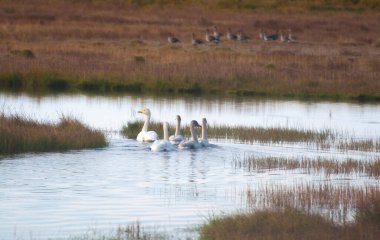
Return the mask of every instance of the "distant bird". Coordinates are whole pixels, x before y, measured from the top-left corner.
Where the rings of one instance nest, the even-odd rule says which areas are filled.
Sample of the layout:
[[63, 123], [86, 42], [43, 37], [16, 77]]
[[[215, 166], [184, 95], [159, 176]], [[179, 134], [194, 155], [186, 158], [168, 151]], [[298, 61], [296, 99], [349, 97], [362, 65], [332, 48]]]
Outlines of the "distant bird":
[[289, 43], [289, 41], [288, 37], [286, 37], [284, 36], [282, 31], [279, 32], [280, 36], [280, 41], [284, 43]]
[[244, 41], [250, 39], [250, 37], [246, 35], [243, 34], [241, 30], [239, 30], [237, 34], [237, 40], [240, 41]]
[[213, 35], [216, 40], [220, 41], [221, 36], [222, 38], [222, 33], [218, 32], [217, 27], [215, 26], [213, 26], [214, 30]]
[[176, 127], [175, 134], [170, 136], [169, 139], [172, 144], [176, 144], [177, 145], [184, 140], [184, 138], [180, 133], [181, 118], [178, 114], [176, 117], [177, 124], [176, 122]]
[[235, 34], [231, 33], [230, 29], [229, 27], [226, 35], [226, 36], [228, 40], [233, 41], [237, 40], [237, 36]]
[[203, 40], [202, 42], [201, 40], [196, 38], [195, 35], [195, 33], [192, 33], [192, 42], [191, 40], [192, 45], [196, 45], [203, 44]]
[[219, 43], [219, 40], [217, 39], [212, 35], [210, 35], [209, 30], [210, 29], [206, 29], [206, 33], [205, 38], [206, 42], [213, 43]]
[[138, 113], [140, 113], [144, 115], [145, 121], [143, 127], [141, 131], [137, 136], [137, 141], [142, 142], [152, 142], [159, 139], [157, 133], [154, 131], [148, 131], [148, 129], [150, 121], [151, 113], [149, 109], [148, 108], [144, 108], [138, 111]]
[[292, 30], [290, 29], [288, 29], [288, 41], [291, 42], [296, 42], [296, 38], [292, 35]]
[[264, 40], [264, 33], [262, 28], [260, 28], [259, 34], [259, 38], [260, 40]]
[[177, 43], [181, 42], [180, 41], [180, 40], [172, 35], [172, 33], [169, 33], [168, 40], [168, 42], [172, 44]]
[[265, 41], [274, 41], [278, 39], [279, 37], [278, 30], [275, 34], [267, 35], [265, 31], [263, 33], [263, 37]]

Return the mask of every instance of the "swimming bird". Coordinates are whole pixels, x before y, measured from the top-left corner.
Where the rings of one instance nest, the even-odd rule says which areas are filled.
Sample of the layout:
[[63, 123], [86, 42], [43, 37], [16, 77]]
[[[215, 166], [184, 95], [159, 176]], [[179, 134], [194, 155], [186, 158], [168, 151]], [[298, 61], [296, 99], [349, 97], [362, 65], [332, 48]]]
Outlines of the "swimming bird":
[[228, 40], [233, 41], [237, 40], [237, 36], [235, 34], [231, 33], [230, 29], [229, 27], [226, 35], [226, 36]]
[[150, 121], [151, 113], [149, 109], [150, 108], [144, 108], [138, 111], [138, 113], [140, 113], [144, 115], [145, 121], [143, 127], [141, 131], [137, 136], [137, 141], [142, 142], [152, 142], [159, 139], [158, 134], [154, 131], [148, 131], [148, 129]]
[[214, 30], [213, 35], [216, 40], [220, 41], [220, 39], [222, 35], [222, 33], [218, 32], [217, 27], [215, 26], [213, 26]]
[[179, 148], [183, 149], [187, 148], [191, 149], [200, 148], [201, 146], [199, 142], [198, 141], [196, 132], [195, 127], [200, 127], [199, 123], [195, 120], [192, 120], [190, 124], [191, 140], [185, 140], [181, 142], [178, 146]]
[[176, 117], [177, 122], [176, 127], [175, 134], [170, 136], [169, 139], [172, 144], [176, 144], [177, 145], [184, 140], [183, 136], [181, 135], [180, 134], [180, 130], [181, 118], [178, 114]]
[[150, 149], [153, 151], [171, 151], [175, 149], [174, 144], [173, 146], [169, 140], [168, 134], [169, 136], [168, 129], [168, 123], [166, 122], [163, 123], [164, 139], [162, 140], [155, 140], [151, 146]]
[[244, 41], [250, 39], [250, 37], [246, 35], [243, 34], [241, 30], [239, 30], [237, 34], [237, 40], [240, 41]]
[[179, 39], [173, 36], [172, 33], [169, 33], [168, 40], [168, 42], [172, 44], [175, 43], [179, 43], [180, 42]]
[[210, 29], [206, 29], [206, 31], [205, 38], [206, 42], [215, 43], [219, 43], [219, 40], [214, 37], [215, 36], [210, 35], [209, 30]]
[[202, 147], [206, 147], [210, 145], [209, 144], [207, 137], [207, 122], [206, 118], [203, 118], [202, 121], [202, 132], [201, 132], [202, 134], [199, 142]]
[[196, 45], [203, 44], [203, 40], [202, 42], [201, 40], [196, 38], [195, 35], [195, 33], [192, 33], [192, 42], [191, 40], [192, 45]]

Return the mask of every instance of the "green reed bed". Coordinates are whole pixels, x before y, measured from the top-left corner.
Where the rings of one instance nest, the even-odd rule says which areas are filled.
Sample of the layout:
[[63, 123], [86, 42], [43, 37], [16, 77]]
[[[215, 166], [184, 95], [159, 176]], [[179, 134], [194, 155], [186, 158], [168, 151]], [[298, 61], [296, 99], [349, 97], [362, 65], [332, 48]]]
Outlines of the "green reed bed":
[[105, 135], [101, 131], [92, 129], [86, 126], [77, 120], [65, 117], [61, 118], [60, 122], [55, 124], [38, 122], [18, 115], [8, 116], [1, 114], [0, 117], [0, 154], [13, 154], [27, 152], [61, 151], [73, 149], [94, 148], [107, 146]]
[[[211, 218], [200, 228], [201, 239], [348, 239], [377, 239], [380, 232], [380, 192], [379, 187], [372, 187], [356, 188], [348, 186], [317, 185], [310, 184], [290, 187], [280, 186], [273, 186], [258, 190], [247, 190], [247, 201], [254, 211]], [[349, 210], [353, 210], [354, 214], [352, 221], [346, 222], [344, 216], [337, 220], [330, 217], [335, 214], [345, 215]]]
[[[212, 139], [221, 139], [252, 144], [253, 143], [269, 143], [273, 144], [294, 143], [303, 143], [309, 145], [313, 145], [319, 148], [324, 149], [337, 148], [343, 150], [376, 151], [380, 151], [380, 143], [370, 139], [368, 140], [358, 140], [349, 137], [345, 134], [340, 133], [327, 129], [319, 131], [274, 127], [267, 128], [259, 127], [229, 126], [227, 125], [212, 125], [207, 128], [208, 137]], [[141, 131], [143, 125], [143, 121], [138, 120], [129, 122], [122, 128], [121, 133], [123, 135], [130, 138], [136, 138], [138, 133]], [[159, 136], [163, 136], [163, 130], [162, 123], [154, 121], [150, 123], [149, 129], [157, 132]], [[190, 133], [187, 126], [183, 126], [181, 131], [183, 135], [189, 137]], [[174, 125], [170, 127], [169, 131], [173, 134], [175, 130], [175, 126]], [[200, 136], [200, 129], [198, 129], [198, 136]]]
[[248, 171], [278, 170], [289, 170], [300, 169], [307, 172], [308, 174], [313, 173], [322, 173], [327, 176], [334, 174], [340, 174], [349, 175], [354, 174], [359, 175], [363, 175], [376, 178], [380, 176], [380, 158], [372, 160], [361, 160], [347, 159], [343, 160], [331, 159], [324, 159], [320, 157], [313, 159], [307, 158], [297, 159], [277, 157], [258, 157], [251, 155], [253, 156], [246, 156], [243, 158], [237, 157], [232, 161], [235, 168], [242, 168]]

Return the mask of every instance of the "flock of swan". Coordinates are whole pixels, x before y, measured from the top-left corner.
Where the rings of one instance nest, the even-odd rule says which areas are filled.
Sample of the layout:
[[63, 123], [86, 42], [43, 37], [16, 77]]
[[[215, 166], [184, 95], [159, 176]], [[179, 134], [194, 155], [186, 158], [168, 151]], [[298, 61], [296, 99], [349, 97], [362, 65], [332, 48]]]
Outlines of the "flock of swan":
[[[141, 131], [137, 136], [136, 140], [140, 142], [153, 142], [150, 148], [153, 151], [174, 151], [177, 147], [181, 149], [192, 149], [204, 147], [208, 147], [209, 145], [207, 138], [207, 122], [206, 118], [202, 118], [202, 126], [195, 120], [191, 120], [190, 125], [191, 138], [187, 140], [180, 134], [181, 117], [177, 114], [176, 121], [177, 119], [175, 134], [169, 137], [169, 124], [166, 122], [163, 123], [164, 138], [160, 140], [158, 134], [154, 131], [148, 131], [150, 121], [151, 113], [149, 108], [143, 108], [137, 112], [143, 114], [145, 119], [143, 127]], [[201, 136], [199, 140], [198, 139], [195, 127], [201, 127], [202, 129]]]

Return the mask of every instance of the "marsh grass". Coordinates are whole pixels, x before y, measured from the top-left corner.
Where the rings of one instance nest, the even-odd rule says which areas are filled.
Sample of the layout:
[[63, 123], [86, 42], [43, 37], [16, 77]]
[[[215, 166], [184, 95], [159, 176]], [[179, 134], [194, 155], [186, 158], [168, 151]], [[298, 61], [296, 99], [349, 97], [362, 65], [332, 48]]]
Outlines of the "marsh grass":
[[342, 160], [317, 158], [315, 159], [306, 158], [298, 159], [275, 157], [258, 157], [251, 155], [253, 156], [246, 156], [242, 158], [236, 156], [233, 160], [233, 164], [235, 168], [242, 168], [248, 171], [260, 172], [264, 170], [292, 170], [299, 169], [309, 174], [318, 173], [322, 173], [326, 176], [329, 176], [333, 174], [342, 175], [350, 175], [354, 174], [360, 176], [364, 175], [377, 178], [380, 176], [380, 159], [368, 160], [360, 160], [348, 159]]
[[8, 116], [1, 114], [0, 117], [0, 154], [13, 154], [27, 152], [63, 151], [73, 149], [94, 148], [103, 147], [107, 145], [106, 139], [103, 133], [97, 130], [91, 129], [80, 122], [78, 120], [65, 117], [62, 117], [59, 123], [54, 124], [38, 122], [18, 115]]
[[[379, 38], [377, 30], [380, 26], [377, 12], [353, 13], [322, 13], [315, 15], [285, 8], [278, 12], [242, 11], [214, 9], [212, 16], [202, 5], [186, 3], [180, 8], [170, 4], [164, 9], [155, 4], [145, 7], [136, 7], [132, 2], [112, 1], [50, 1], [48, 5], [39, 0], [23, 1], [4, 1], [0, 9], [1, 35], [0, 56], [0, 89], [8, 91], [78, 91], [106, 93], [131, 92], [146, 92], [202, 94], [230, 94], [249, 96], [348, 99], [377, 102], [380, 98], [379, 67], [379, 49], [374, 42]], [[199, 36], [204, 35], [204, 29], [216, 25], [224, 32], [227, 28], [243, 30], [254, 39], [245, 43], [232, 43], [224, 40], [218, 46], [208, 45], [193, 47], [190, 43], [190, 33], [194, 32]], [[260, 26], [272, 32], [278, 29], [293, 29], [299, 40], [297, 44], [268, 43], [256, 40]], [[174, 32], [183, 42], [177, 46], [170, 46], [166, 40], [168, 32]], [[11, 52], [29, 49], [35, 57], [25, 58]], [[11, 82], [7, 76], [17, 76], [17, 86]], [[61, 80], [56, 84], [51, 84], [52, 77]]]
[[[372, 139], [364, 140], [358, 140], [341, 133], [327, 129], [316, 131], [311, 130], [274, 127], [267, 128], [259, 127], [230, 126], [224, 125], [209, 125], [207, 129], [208, 137], [216, 139], [227, 140], [252, 144], [253, 143], [267, 143], [271, 144], [300, 143], [315, 146], [322, 149], [327, 149], [336, 148], [342, 150], [375, 151], [380, 151], [380, 143]], [[129, 138], [136, 138], [138, 133], [142, 130], [143, 122], [138, 120], [129, 122], [121, 128], [121, 134]], [[162, 123], [152, 121], [150, 124], [149, 129], [157, 132], [159, 136], [163, 136]], [[189, 126], [182, 126], [181, 130], [181, 134], [187, 137], [190, 136]], [[174, 125], [170, 127], [169, 131], [173, 133], [175, 129]], [[200, 131], [198, 128], [198, 136], [200, 136]]]
[[[371, 187], [357, 188], [349, 186], [334, 186], [326, 184], [309, 184], [294, 186], [273, 186], [258, 190], [247, 190], [247, 200], [253, 212], [212, 217], [200, 228], [201, 239], [348, 239], [377, 239], [380, 232], [380, 187]], [[346, 222], [349, 214], [351, 214], [351, 221]]]

